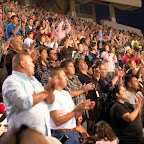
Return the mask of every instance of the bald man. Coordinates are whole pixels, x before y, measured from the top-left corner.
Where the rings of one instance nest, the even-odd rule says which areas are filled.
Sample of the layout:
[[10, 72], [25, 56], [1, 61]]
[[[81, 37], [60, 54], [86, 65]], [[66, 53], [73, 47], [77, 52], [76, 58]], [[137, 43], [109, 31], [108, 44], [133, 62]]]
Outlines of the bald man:
[[49, 127], [49, 113], [48, 108], [46, 103], [51, 104], [54, 102], [54, 98], [53, 94], [54, 84], [50, 81], [47, 86], [46, 84], [45, 90], [44, 88], [38, 80], [33, 76], [34, 74], [34, 65], [32, 59], [29, 55], [30, 54], [23, 52], [21, 52], [16, 54], [13, 58], [12, 63], [13, 70], [11, 75], [4, 81], [2, 89], [3, 98], [6, 109], [7, 115], [8, 129], [10, 130], [15, 127], [17, 128], [24, 124], [30, 127], [31, 128], [36, 130], [46, 136], [50, 136], [51, 134]]

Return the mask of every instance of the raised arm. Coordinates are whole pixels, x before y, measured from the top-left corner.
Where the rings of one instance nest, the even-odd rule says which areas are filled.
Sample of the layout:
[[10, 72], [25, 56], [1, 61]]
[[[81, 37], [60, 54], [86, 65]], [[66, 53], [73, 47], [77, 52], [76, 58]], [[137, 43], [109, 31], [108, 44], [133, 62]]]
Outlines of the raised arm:
[[98, 34], [99, 40], [99, 41], [103, 41], [103, 39], [102, 30], [100, 28], [99, 32], [99, 36]]
[[71, 31], [71, 27], [69, 23], [68, 24], [68, 20], [66, 26], [68, 27], [66, 28], [65, 33], [67, 34]]

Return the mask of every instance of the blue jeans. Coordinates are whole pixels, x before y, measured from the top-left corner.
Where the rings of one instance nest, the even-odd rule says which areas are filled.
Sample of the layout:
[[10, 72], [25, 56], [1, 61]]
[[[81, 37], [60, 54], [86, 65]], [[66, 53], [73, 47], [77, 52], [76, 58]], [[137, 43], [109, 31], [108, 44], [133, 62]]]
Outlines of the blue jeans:
[[65, 133], [68, 137], [68, 139], [62, 144], [81, 144], [79, 140], [77, 131], [73, 132], [63, 132], [57, 133], [53, 132], [52, 135], [54, 137], [58, 139], [60, 139]]

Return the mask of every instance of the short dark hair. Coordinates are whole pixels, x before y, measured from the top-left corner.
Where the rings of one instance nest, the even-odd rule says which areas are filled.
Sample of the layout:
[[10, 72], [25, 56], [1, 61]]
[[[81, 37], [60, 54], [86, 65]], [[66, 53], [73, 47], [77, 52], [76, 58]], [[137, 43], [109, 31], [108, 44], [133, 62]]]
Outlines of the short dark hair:
[[63, 60], [65, 61], [61, 62], [60, 67], [63, 68], [67, 68], [69, 64], [69, 63], [73, 63], [71, 60], [67, 59], [68, 60]]
[[103, 65], [103, 62], [99, 60], [100, 61], [96, 61], [95, 66], [97, 67], [101, 67], [99, 66]]
[[9, 12], [8, 10], [6, 14], [8, 14], [10, 11], [12, 13], [9, 9]]
[[133, 77], [137, 77], [135, 75], [131, 74], [127, 74], [124, 78], [124, 85], [126, 88], [127, 90], [129, 88], [128, 83], [131, 82]]
[[14, 67], [19, 65], [20, 63], [20, 62], [24, 56], [31, 56], [26, 52], [18, 52], [20, 53], [16, 53], [12, 60], [12, 66], [14, 70]]
[[61, 68], [55, 68], [51, 71], [50, 76], [52, 78], [54, 78], [55, 75], [59, 75], [59, 72], [64, 70]]
[[84, 44], [85, 42], [85, 38], [82, 38], [80, 41], [81, 44]]
[[36, 28], [36, 30], [40, 30], [40, 29], [42, 26], [43, 25], [38, 25]]
[[81, 44], [83, 43], [79, 43], [77, 44], [78, 48], [80, 44]]
[[28, 18], [27, 21], [28, 23], [31, 19], [34, 20], [32, 18]]
[[33, 22], [34, 26], [35, 25], [36, 21], [40, 21], [37, 19], [36, 18]]
[[17, 15], [14, 15], [11, 17], [12, 21], [15, 17], [19, 18], [18, 17]]
[[43, 34], [38, 34], [36, 37], [36, 43], [40, 43], [41, 40], [43, 36], [46, 36]]
[[53, 48], [50, 48], [48, 49], [47, 50], [48, 57], [50, 55], [50, 51], [55, 50]]
[[90, 46], [92, 47], [96, 46], [96, 42], [92, 42]]
[[30, 29], [27, 33], [27, 35], [29, 35], [33, 33], [32, 29], [31, 31]]

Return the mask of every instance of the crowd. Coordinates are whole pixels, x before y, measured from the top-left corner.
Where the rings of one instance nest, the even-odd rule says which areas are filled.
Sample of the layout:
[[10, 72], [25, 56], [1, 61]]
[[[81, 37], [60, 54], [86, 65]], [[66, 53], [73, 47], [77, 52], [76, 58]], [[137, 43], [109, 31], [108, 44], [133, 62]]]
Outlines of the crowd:
[[144, 80], [144, 36], [133, 33], [119, 30], [92, 22], [56, 13], [51, 10], [47, 11], [43, 8], [39, 8], [23, 5], [19, 5], [17, 1], [6, 1], [1, 3], [0, 8], [0, 102], [5, 104], [0, 106], [1, 115], [0, 122], [7, 118], [8, 132], [2, 123], [0, 129], [1, 139], [3, 144], [18, 144], [39, 143], [43, 144], [47, 143], [82, 144], [92, 143], [97, 144], [143, 144], [144, 111], [143, 100], [144, 90], [143, 86]]

